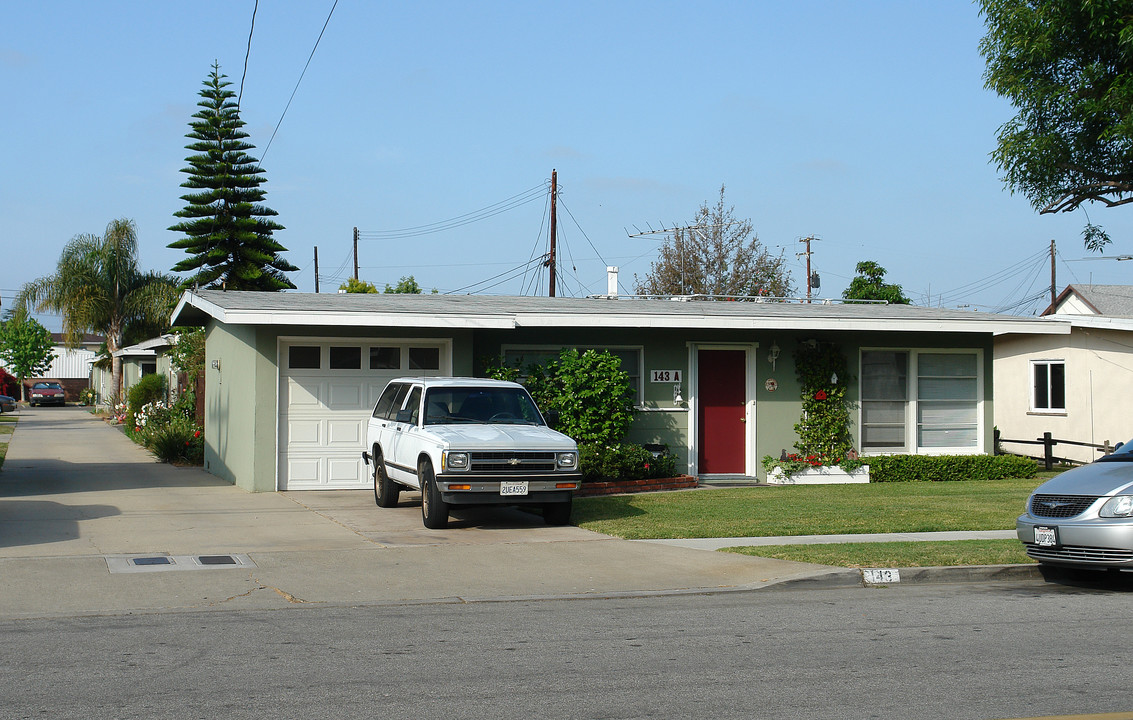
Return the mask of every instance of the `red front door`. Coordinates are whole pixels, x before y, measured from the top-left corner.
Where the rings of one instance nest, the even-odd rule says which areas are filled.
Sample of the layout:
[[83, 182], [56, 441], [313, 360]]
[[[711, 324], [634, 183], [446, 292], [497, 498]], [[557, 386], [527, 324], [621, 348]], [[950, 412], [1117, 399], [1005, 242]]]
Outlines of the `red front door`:
[[698, 355], [698, 473], [703, 474], [746, 474], [746, 423], [746, 350], [699, 350]]

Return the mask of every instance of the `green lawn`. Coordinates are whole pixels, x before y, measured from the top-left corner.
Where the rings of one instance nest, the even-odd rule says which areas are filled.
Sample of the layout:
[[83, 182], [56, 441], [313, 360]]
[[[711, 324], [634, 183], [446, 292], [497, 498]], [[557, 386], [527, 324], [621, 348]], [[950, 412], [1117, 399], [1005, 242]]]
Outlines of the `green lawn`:
[[580, 527], [628, 539], [785, 536], [794, 535], [1012, 529], [1030, 491], [1046, 478], [930, 483], [895, 483], [761, 487], [688, 491], [576, 499], [572, 518]]
[[10, 414], [0, 414], [0, 470], [2, 468], [8, 446], [9, 436], [14, 432], [18, 417]]
[[1035, 561], [1027, 556], [1021, 543], [1014, 539], [1001, 540], [970, 540], [935, 542], [895, 542], [804, 545], [799, 544], [759, 547], [726, 548], [725, 551], [748, 555], [842, 567], [926, 567], [976, 565], [1031, 564]]

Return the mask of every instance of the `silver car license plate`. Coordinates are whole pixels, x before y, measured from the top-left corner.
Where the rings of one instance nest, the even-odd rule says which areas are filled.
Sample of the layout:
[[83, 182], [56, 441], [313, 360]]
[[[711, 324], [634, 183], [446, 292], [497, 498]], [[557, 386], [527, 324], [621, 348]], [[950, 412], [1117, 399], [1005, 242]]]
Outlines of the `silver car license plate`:
[[500, 485], [500, 496], [526, 496], [528, 493], [528, 481], [502, 481]]
[[1053, 547], [1058, 546], [1057, 527], [1035, 526], [1034, 531], [1035, 544], [1042, 547]]

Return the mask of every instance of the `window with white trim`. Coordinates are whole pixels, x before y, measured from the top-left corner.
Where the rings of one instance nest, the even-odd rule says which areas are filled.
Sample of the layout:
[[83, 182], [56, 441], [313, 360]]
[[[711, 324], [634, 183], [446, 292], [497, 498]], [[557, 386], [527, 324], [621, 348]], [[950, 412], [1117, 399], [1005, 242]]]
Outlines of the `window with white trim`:
[[980, 410], [982, 402], [981, 365], [982, 359], [979, 351], [862, 350], [860, 367], [861, 445], [863, 452], [933, 452], [978, 450], [980, 446]]
[[1065, 392], [1065, 362], [1061, 360], [1039, 360], [1031, 362], [1032, 388], [1032, 411], [1039, 412], [1057, 412], [1062, 413], [1066, 411]]

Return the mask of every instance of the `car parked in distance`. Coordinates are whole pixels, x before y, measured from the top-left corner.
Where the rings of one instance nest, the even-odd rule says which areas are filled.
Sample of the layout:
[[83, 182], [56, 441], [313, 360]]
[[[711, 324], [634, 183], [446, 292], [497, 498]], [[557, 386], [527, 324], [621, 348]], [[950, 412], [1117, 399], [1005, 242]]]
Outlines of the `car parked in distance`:
[[29, 394], [29, 405], [33, 407], [37, 405], [65, 405], [65, 393], [63, 388], [59, 382], [51, 381], [40, 381], [33, 384]]
[[15, 412], [17, 408], [17, 401], [13, 397], [5, 395], [0, 395], [0, 413], [6, 413]]
[[366, 449], [361, 456], [373, 468], [374, 498], [379, 507], [394, 507], [403, 488], [421, 491], [423, 525], [434, 529], [446, 527], [451, 505], [539, 505], [548, 524], [561, 525], [569, 522], [574, 491], [581, 485], [577, 444], [569, 437], [550, 428], [524, 387], [516, 383], [476, 378], [401, 378], [391, 381], [380, 396], [368, 424]]
[[1133, 441], [1090, 464], [1069, 470], [1040, 485], [1028, 498], [1026, 512], [1017, 519], [1017, 535], [1026, 547], [1027, 554], [1042, 564], [1100, 569], [1133, 569]]

